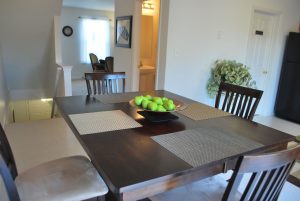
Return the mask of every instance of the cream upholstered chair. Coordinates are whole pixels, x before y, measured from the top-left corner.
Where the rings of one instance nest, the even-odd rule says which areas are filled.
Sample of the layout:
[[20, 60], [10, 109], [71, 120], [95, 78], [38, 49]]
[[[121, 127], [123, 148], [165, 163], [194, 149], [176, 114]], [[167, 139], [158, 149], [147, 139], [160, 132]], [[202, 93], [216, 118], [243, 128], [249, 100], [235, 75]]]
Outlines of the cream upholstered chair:
[[[89, 54], [91, 63], [93, 70], [94, 71], [105, 71], [105, 61], [104, 63], [100, 63], [97, 56], [95, 54], [91, 53]], [[101, 61], [103, 61], [102, 59]]]
[[65, 201], [84, 200], [96, 197], [104, 200], [104, 196], [108, 192], [108, 188], [90, 161], [85, 156], [72, 156], [50, 161], [32, 168], [18, 175], [13, 155], [9, 144], [3, 129], [0, 124], [0, 169], [1, 177], [8, 195], [9, 201], [55, 201], [60, 200]]

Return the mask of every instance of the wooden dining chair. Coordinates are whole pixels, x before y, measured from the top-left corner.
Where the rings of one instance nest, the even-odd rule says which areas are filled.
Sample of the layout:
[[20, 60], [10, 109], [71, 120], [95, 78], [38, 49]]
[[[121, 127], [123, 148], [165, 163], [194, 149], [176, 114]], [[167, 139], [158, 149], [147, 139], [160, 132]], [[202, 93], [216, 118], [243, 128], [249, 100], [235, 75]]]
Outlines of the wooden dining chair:
[[92, 73], [85, 73], [85, 78], [87, 86], [88, 94], [88, 95], [105, 94], [121, 93], [125, 93], [125, 81], [126, 77], [125, 72], [107, 73], [101, 73], [96, 72]]
[[[227, 83], [223, 82], [221, 82], [216, 98], [215, 104], [215, 108], [228, 112], [246, 119], [251, 120], [253, 119], [256, 110], [263, 93], [263, 91], [244, 87]], [[222, 100], [222, 95], [224, 91], [225, 92], [225, 96]]]
[[[235, 169], [228, 183], [220, 177], [216, 178], [216, 177], [209, 178], [190, 184], [172, 190], [155, 196], [151, 197], [151, 201], [170, 201], [168, 200], [177, 201], [183, 200], [196, 201], [236, 201], [234, 200], [247, 201], [249, 200], [258, 201], [262, 200], [267, 201], [273, 201], [277, 200], [285, 182], [300, 152], [300, 144], [292, 148], [282, 151], [259, 155], [252, 155], [241, 157], [238, 161]], [[245, 174], [251, 175], [246, 181], [246, 187], [238, 189]]]
[[47, 162], [32, 168], [22, 173], [18, 174], [15, 161], [5, 133], [1, 124], [0, 125], [0, 145], [1, 149], [0, 156], [0, 168], [1, 178], [3, 182], [10, 201], [16, 201], [20, 200], [25, 201], [36, 201], [41, 200], [45, 201], [64, 200], [84, 200], [97, 197], [101, 200], [105, 200], [104, 196], [109, 191], [106, 185], [90, 161], [85, 156], [75, 156], [67, 157]]

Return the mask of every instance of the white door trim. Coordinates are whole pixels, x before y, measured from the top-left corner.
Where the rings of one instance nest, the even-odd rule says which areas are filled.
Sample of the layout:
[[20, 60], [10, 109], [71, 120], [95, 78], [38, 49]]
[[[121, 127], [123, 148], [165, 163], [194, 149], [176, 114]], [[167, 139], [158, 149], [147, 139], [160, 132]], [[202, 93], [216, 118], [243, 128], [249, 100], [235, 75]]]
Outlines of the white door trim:
[[[271, 44], [270, 51], [271, 49], [271, 55], [268, 60], [269, 64], [266, 70], [269, 73], [266, 75], [265, 88], [266, 89], [272, 89], [274, 83], [272, 82], [272, 78], [274, 78], [274, 75], [276, 67], [275, 63], [276, 61], [275, 56], [277, 55], [275, 46], [278, 39], [279, 33], [279, 27], [281, 19], [282, 12], [281, 11], [272, 9], [255, 6], [253, 6], [251, 13], [250, 25], [249, 30], [247, 46], [246, 59], [246, 64], [250, 63], [249, 62], [249, 52], [251, 47], [250, 42], [251, 44], [251, 35], [253, 30], [254, 22], [254, 18], [255, 12], [259, 12], [268, 14], [274, 16], [275, 21], [272, 33]], [[267, 100], [271, 98], [272, 92], [273, 94], [272, 90], [265, 90], [261, 101]], [[267, 107], [263, 107], [261, 111], [261, 115], [270, 115], [268, 111], [266, 111]], [[265, 103], [260, 103], [263, 104]]]
[[[163, 88], [160, 86], [159, 80], [163, 79], [163, 84], [164, 82], [165, 76], [164, 71], [165, 73], [166, 47], [167, 43], [166, 42], [167, 34], [162, 28], [162, 21], [167, 19], [162, 19], [162, 15], [165, 18], [169, 14], [164, 12], [169, 10], [168, 9], [169, 5], [169, 0], [160, 0], [160, 8], [158, 29], [158, 42], [157, 46], [156, 67], [155, 89]], [[140, 26], [142, 7], [141, 1], [136, 1], [135, 5], [134, 18], [134, 24], [133, 33], [135, 40], [134, 38], [134, 43], [132, 47], [133, 49], [133, 58], [132, 73], [133, 71], [132, 80], [132, 91], [138, 91], [139, 87], [139, 67], [138, 69], [140, 62]], [[163, 73], [159, 72], [163, 71]]]

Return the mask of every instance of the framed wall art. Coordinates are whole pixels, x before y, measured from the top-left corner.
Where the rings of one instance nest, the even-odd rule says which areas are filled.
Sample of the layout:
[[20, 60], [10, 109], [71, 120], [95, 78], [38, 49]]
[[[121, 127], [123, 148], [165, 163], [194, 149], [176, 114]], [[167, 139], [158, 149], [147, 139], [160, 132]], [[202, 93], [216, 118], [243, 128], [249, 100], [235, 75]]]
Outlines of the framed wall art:
[[121, 17], [116, 17], [116, 23], [115, 28], [116, 26], [115, 35], [115, 42], [117, 47], [131, 48], [132, 29], [132, 16], [123, 16]]

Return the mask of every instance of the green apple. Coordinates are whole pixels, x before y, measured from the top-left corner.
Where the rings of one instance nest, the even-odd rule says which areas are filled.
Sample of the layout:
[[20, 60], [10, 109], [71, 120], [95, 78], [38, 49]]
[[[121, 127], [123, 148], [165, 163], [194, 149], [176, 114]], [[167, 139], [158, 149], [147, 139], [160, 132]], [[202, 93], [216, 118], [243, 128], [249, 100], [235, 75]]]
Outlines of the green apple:
[[152, 102], [147, 99], [144, 99], [142, 102], [142, 108], [147, 109], [147, 107], [149, 103], [150, 102]]
[[158, 105], [162, 105], [163, 103], [162, 99], [159, 97], [155, 97], [151, 100], [154, 102]]
[[135, 99], [135, 104], [138, 106], [140, 106], [142, 103], [144, 97], [142, 96], [136, 96]]
[[168, 104], [174, 104], [173, 100], [171, 99], [166, 100], [168, 101]]
[[145, 98], [149, 99], [147, 100], [152, 100], [152, 96], [151, 95], [146, 95]]
[[175, 108], [176, 107], [175, 104], [171, 103], [168, 104], [168, 109], [169, 111], [173, 111]]
[[173, 111], [175, 108], [176, 107], [175, 104], [174, 104], [170, 102], [165, 102], [163, 105], [165, 109], [169, 111]]
[[164, 102], [163, 107], [167, 110], [168, 110], [168, 106], [167, 102]]
[[150, 102], [149, 104], [148, 102], [147, 108], [152, 111], [156, 111], [157, 109], [157, 104], [154, 102]]
[[165, 101], [169, 99], [166, 97], [162, 97], [162, 101]]
[[162, 105], [158, 105], [157, 107], [157, 111], [162, 112], [166, 112], [166, 110]]

